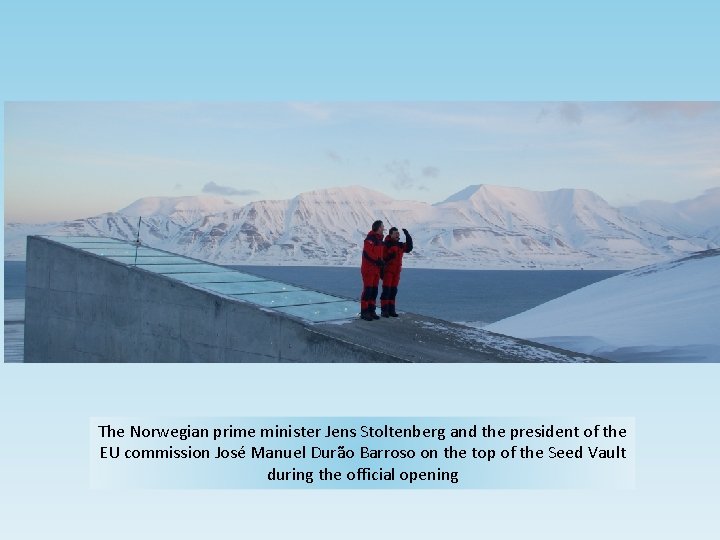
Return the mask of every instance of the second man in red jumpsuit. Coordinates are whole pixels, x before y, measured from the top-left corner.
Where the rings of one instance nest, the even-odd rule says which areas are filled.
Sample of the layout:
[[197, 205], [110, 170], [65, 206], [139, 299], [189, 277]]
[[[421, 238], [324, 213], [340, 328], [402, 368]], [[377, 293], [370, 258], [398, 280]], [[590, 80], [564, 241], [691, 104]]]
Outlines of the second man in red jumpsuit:
[[407, 229], [402, 229], [405, 236], [405, 242], [399, 242], [399, 232], [396, 227], [392, 227], [384, 242], [384, 257], [385, 263], [382, 288], [381, 301], [381, 315], [384, 317], [398, 317], [395, 307], [395, 300], [397, 293], [402, 265], [403, 255], [412, 251], [413, 247], [413, 241]]

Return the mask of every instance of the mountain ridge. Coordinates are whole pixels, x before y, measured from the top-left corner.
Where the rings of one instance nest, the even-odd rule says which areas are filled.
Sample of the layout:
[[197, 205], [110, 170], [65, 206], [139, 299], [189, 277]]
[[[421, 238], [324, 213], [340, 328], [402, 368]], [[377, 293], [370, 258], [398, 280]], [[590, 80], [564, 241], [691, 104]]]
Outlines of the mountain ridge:
[[[350, 266], [358, 264], [362, 242], [373, 220], [382, 219], [387, 226], [405, 227], [411, 231], [416, 248], [406, 259], [407, 266], [447, 268], [573, 268], [626, 269], [676, 258], [717, 245], [720, 218], [706, 235], [674, 223], [667, 225], [658, 220], [613, 207], [592, 191], [577, 189], [538, 191], [482, 184], [469, 186], [437, 204], [395, 199], [362, 185], [312, 190], [289, 199], [256, 201], [238, 207], [223, 198], [197, 197], [195, 209], [192, 198], [143, 198], [117, 212], [72, 221], [35, 225], [6, 224], [5, 260], [23, 259], [25, 238], [29, 234], [105, 235], [134, 240], [137, 234], [137, 209], [153, 210], [142, 219], [140, 241], [155, 247], [222, 264], [258, 264]], [[711, 189], [706, 203], [702, 196], [692, 201], [703, 208], [717, 204]]]

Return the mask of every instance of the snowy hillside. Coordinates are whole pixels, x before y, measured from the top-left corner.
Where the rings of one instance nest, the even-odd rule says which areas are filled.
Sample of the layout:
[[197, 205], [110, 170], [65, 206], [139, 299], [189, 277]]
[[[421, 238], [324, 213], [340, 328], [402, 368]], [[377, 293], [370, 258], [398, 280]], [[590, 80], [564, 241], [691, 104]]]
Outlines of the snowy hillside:
[[237, 208], [224, 199], [203, 197], [142, 199], [118, 212], [64, 223], [35, 226], [12, 224], [6, 226], [5, 259], [23, 259], [27, 234], [71, 234], [104, 235], [133, 240], [137, 234], [138, 216], [143, 216], [140, 237], [144, 244], [222, 264], [349, 265], [358, 265], [362, 242], [373, 221], [381, 218], [386, 225], [410, 229], [416, 248], [405, 260], [408, 266], [446, 268], [570, 268], [625, 269], [676, 258], [717, 245], [718, 229], [708, 229], [706, 236], [681, 232], [652, 220], [627, 216], [590, 191], [565, 189], [551, 192], [536, 192], [515, 188], [482, 185], [471, 186], [437, 204], [396, 200], [376, 191], [357, 186], [310, 191], [288, 200], [256, 201]]
[[591, 285], [520, 314], [487, 326], [483, 329], [510, 336], [522, 338], [582, 353], [595, 355], [618, 361], [662, 361], [687, 362], [720, 361], [720, 248], [702, 252], [680, 260], [641, 268]]

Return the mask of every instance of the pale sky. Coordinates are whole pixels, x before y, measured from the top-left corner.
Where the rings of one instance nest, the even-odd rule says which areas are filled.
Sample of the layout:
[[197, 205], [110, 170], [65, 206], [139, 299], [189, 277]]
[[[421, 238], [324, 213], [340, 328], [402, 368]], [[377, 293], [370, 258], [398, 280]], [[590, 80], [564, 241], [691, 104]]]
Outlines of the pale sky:
[[33, 223], [88, 217], [120, 209], [143, 197], [219, 194], [239, 204], [262, 199], [288, 199], [304, 191], [336, 186], [363, 185], [396, 198], [437, 203], [472, 184], [492, 184], [544, 191], [565, 188], [589, 188], [615, 206], [651, 199], [673, 202], [696, 197], [709, 188], [720, 186], [720, 102], [495, 102], [341, 102], [141, 103], [137, 102], [15, 103], [5, 105], [5, 221]]

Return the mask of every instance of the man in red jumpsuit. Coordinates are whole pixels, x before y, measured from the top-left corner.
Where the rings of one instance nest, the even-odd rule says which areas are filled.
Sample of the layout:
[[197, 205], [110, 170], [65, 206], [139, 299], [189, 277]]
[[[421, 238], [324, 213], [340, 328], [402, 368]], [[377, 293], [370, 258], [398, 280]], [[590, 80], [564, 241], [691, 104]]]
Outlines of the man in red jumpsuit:
[[397, 293], [402, 265], [403, 255], [412, 251], [413, 247], [413, 241], [407, 229], [402, 229], [405, 236], [405, 242], [400, 242], [398, 229], [392, 226], [384, 242], [384, 254], [385, 264], [381, 300], [381, 315], [384, 317], [397, 317], [398, 315], [395, 309], [395, 300]]
[[361, 319], [369, 321], [379, 319], [375, 311], [376, 302], [381, 271], [384, 266], [383, 251], [383, 243], [384, 225], [382, 221], [378, 220], [372, 224], [372, 230], [368, 233], [363, 245], [363, 249], [361, 267], [361, 272], [363, 283], [363, 289], [361, 297]]

